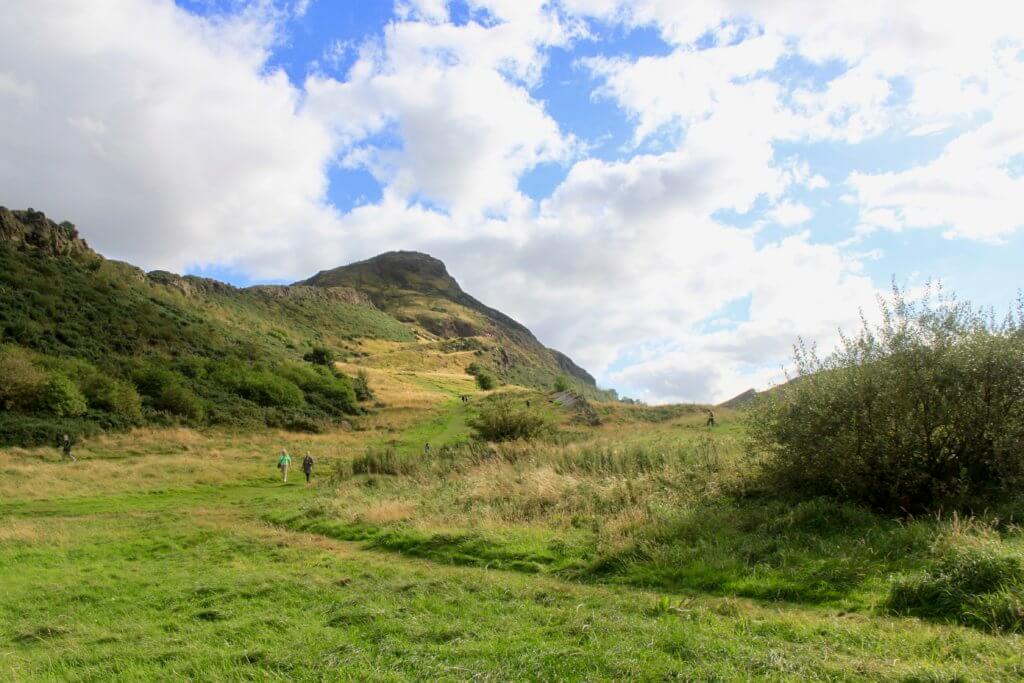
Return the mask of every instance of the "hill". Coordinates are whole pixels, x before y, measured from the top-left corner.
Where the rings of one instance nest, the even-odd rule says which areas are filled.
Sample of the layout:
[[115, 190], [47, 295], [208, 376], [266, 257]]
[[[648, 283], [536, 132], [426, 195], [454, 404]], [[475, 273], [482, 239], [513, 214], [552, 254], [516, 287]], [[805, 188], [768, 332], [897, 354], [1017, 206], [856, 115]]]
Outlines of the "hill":
[[367, 260], [320, 273], [298, 284], [303, 286], [326, 287], [346, 286], [366, 294], [375, 305], [403, 322], [416, 326], [435, 338], [465, 340], [462, 346], [480, 351], [481, 358], [496, 374], [507, 382], [536, 387], [551, 387], [558, 375], [565, 375], [580, 389], [594, 397], [597, 387], [593, 377], [562, 353], [545, 347], [526, 327], [504, 314], [483, 304], [465, 292], [440, 260], [419, 252], [397, 251], [383, 254]]
[[[238, 288], [214, 280], [159, 271], [147, 273], [131, 265], [103, 258], [89, 247], [71, 223], [55, 223], [39, 211], [13, 211], [0, 207], [0, 374], [9, 379], [0, 389], [0, 442], [15, 444], [49, 442], [63, 431], [78, 435], [145, 424], [269, 426], [317, 432], [367, 408], [358, 398], [370, 398], [358, 377], [361, 367], [395, 362], [415, 371], [423, 362], [446, 364], [460, 373], [472, 361], [491, 366], [505, 381], [545, 389], [562, 372], [571, 373], [577, 386], [597, 394], [593, 379], [564, 356], [543, 347], [525, 327], [463, 293], [440, 262], [425, 255], [389, 255], [320, 275], [297, 285]], [[341, 360], [358, 360], [347, 375], [338, 367], [302, 360], [320, 346]]]

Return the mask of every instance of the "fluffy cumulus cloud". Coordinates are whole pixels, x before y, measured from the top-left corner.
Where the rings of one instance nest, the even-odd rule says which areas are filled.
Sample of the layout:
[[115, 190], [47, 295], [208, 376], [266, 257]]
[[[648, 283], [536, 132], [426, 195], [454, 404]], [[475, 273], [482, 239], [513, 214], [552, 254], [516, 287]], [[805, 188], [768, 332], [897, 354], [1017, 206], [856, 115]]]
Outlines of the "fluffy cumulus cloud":
[[[420, 2], [404, 11], [423, 21], [406, 21], [389, 25], [381, 41], [365, 45], [345, 81], [315, 75], [306, 82], [308, 112], [334, 132], [345, 165], [367, 167], [393, 193], [406, 200], [422, 198], [458, 216], [480, 216], [487, 212], [511, 213], [522, 210], [525, 199], [518, 190], [518, 177], [541, 162], [564, 159], [573, 145], [526, 87], [539, 78], [544, 59], [541, 48], [568, 40], [559, 20], [539, 3], [514, 3], [506, 14], [503, 7], [495, 7], [497, 24], [486, 26], [474, 22], [460, 27], [443, 21], [443, 4]], [[399, 149], [373, 140], [392, 130], [402, 142]]]
[[[865, 253], [848, 250], [880, 231], [939, 230], [950, 238], [996, 242], [1011, 238], [1024, 223], [1024, 73], [1023, 6], [1012, 2], [936, 3], [931, 1], [831, 3], [805, 1], [543, 0], [399, 0], [389, 23], [359, 39], [335, 37], [321, 56], [336, 67], [326, 72], [317, 61], [299, 78], [275, 66], [277, 51], [302, 38], [288, 27], [315, 11], [315, 0], [229, 4], [230, 13], [200, 16], [167, 0], [12, 0], [0, 17], [0, 204], [36, 207], [77, 222], [101, 251], [151, 267], [226, 266], [257, 278], [290, 279], [387, 249], [418, 248], [442, 257], [470, 292], [526, 322], [544, 341], [569, 353], [608, 383], [647, 400], [718, 400], [776, 379], [797, 334], [826, 347], [872, 303], [878, 284], [865, 272]], [[578, 138], [564, 108], [552, 105], [549, 64], [555, 52], [567, 54], [589, 89], [579, 98], [599, 112], [611, 104], [630, 125], [614, 152], [594, 153], [601, 140]], [[928, 140], [943, 135], [935, 154], [906, 163], [870, 160], [838, 175], [804, 150], [819, 143], [857, 148], [881, 140]], [[336, 170], [369, 173], [380, 188], [380, 199], [351, 208], [333, 205], [329, 177]], [[644, 27], [656, 29], [662, 44], [639, 57], [605, 38]], [[846, 234], [825, 239], [818, 223], [839, 197], [856, 213]], [[544, 164], [565, 171], [549, 192], [530, 195], [522, 178]]]
[[260, 7], [229, 18], [200, 19], [168, 3], [151, 0], [110, 0], [100, 3], [15, 0], [0, 15], [0, 80], [17, 86], [0, 89], [0, 181], [4, 204], [36, 207], [81, 224], [98, 248], [147, 265], [182, 268], [187, 262], [243, 259], [250, 255], [292, 250], [296, 233], [331, 225], [336, 213], [322, 201], [326, 185], [324, 170], [333, 153], [330, 134], [320, 123], [298, 111], [302, 94], [281, 71], [264, 70], [274, 37], [273, 14]]

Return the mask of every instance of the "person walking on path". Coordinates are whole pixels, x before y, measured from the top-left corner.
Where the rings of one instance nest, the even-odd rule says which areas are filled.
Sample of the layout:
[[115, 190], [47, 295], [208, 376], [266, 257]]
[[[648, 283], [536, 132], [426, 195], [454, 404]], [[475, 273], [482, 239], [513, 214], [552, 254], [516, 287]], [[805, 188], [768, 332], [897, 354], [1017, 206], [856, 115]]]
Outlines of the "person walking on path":
[[61, 450], [62, 450], [64, 459], [68, 459], [73, 462], [78, 461], [72, 453], [72, 443], [68, 434], [63, 434], [60, 446]]
[[311, 455], [307, 453], [304, 458], [302, 464], [302, 469], [305, 476], [307, 487], [310, 483], [310, 478], [314, 463], [314, 460]]
[[282, 449], [277, 465], [282, 473], [283, 482], [287, 484], [288, 474], [288, 470], [291, 463], [291, 458], [286, 449]]

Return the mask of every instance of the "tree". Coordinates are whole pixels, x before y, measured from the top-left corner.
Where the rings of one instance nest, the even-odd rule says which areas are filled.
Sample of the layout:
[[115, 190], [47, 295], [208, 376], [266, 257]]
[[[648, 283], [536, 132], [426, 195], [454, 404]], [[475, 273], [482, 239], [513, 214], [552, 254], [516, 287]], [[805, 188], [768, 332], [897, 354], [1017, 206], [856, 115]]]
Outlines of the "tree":
[[328, 348], [320, 346], [315, 346], [302, 357], [306, 361], [317, 365], [330, 366], [334, 363], [335, 357], [334, 353]]
[[494, 389], [497, 385], [497, 381], [495, 377], [486, 371], [480, 371], [475, 376], [476, 383], [481, 390], [488, 391]]

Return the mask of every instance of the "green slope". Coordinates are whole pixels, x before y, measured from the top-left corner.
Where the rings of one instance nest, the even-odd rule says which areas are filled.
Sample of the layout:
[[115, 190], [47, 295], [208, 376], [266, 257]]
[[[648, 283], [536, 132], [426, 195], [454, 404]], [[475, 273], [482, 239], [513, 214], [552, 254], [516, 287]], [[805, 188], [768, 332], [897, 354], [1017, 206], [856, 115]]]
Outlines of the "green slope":
[[450, 340], [461, 340], [479, 352], [480, 361], [504, 381], [549, 390], [559, 376], [565, 376], [578, 391], [594, 398], [608, 398], [611, 394], [599, 390], [593, 377], [564, 354], [546, 347], [524, 326], [503, 313], [487, 306], [463, 291], [442, 262], [426, 254], [404, 251], [386, 253], [364, 261], [322, 272], [299, 284], [320, 287], [346, 286], [364, 293], [379, 307], [399, 319], [418, 326], [434, 336]]
[[342, 357], [360, 354], [360, 340], [374, 340], [412, 349], [409, 370], [417, 370], [415, 356], [427, 353], [452, 356], [469, 351], [507, 382], [548, 389], [562, 372], [572, 373], [579, 388], [598, 394], [592, 378], [565, 357], [542, 346], [526, 328], [464, 294], [439, 261], [423, 255], [382, 256], [383, 271], [358, 263], [292, 286], [261, 286], [241, 289], [213, 280], [158, 271], [147, 274], [128, 264], [108, 260], [92, 251], [70, 223], [56, 224], [37, 211], [10, 211], [0, 206], [0, 375], [11, 378], [0, 386], [0, 444], [50, 443], [61, 433], [84, 434], [145, 424], [268, 426], [316, 432], [362, 409], [355, 400], [352, 380], [336, 369], [307, 363], [302, 358], [314, 347], [326, 347]]

